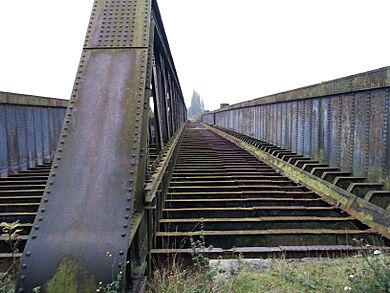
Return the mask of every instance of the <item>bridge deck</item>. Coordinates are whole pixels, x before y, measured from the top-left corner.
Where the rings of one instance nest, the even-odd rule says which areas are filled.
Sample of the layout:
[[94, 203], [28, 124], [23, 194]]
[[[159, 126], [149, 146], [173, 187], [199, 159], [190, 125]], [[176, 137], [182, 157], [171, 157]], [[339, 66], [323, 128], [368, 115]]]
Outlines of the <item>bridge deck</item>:
[[157, 248], [151, 251], [157, 259], [162, 260], [169, 254], [178, 254], [189, 255], [192, 251], [191, 247], [198, 239], [206, 247], [213, 246], [212, 250], [206, 250], [210, 255], [219, 256], [226, 254], [230, 257], [234, 252], [247, 254], [251, 256], [267, 256], [274, 254], [311, 255], [327, 253], [338, 254], [353, 250], [352, 246], [358, 244], [354, 239], [363, 239], [363, 243], [375, 246], [383, 245], [383, 240], [373, 230], [345, 212], [323, 200], [320, 196], [303, 186], [293, 182], [251, 154], [199, 124], [191, 123], [185, 131], [179, 150], [159, 228], [156, 237]]
[[[158, 229], [152, 254], [158, 261], [165, 260], [167, 255], [174, 253], [189, 256], [192, 251], [191, 246], [199, 239], [205, 247], [215, 247], [205, 252], [213, 256], [230, 257], [236, 253], [252, 257], [263, 257], [279, 255], [296, 256], [321, 255], [339, 255], [358, 251], [357, 243], [354, 239], [363, 239], [364, 243], [375, 247], [384, 245], [384, 239], [370, 228], [342, 210], [326, 202], [318, 195], [307, 188], [292, 181], [246, 151], [199, 124], [190, 123], [184, 132], [169, 187]], [[19, 253], [14, 254], [5, 236], [0, 237], [0, 257], [3, 271], [15, 256], [20, 258], [32, 227], [49, 174], [51, 163], [46, 164], [0, 179], [0, 222], [9, 222], [20, 221], [21, 230], [18, 245]]]

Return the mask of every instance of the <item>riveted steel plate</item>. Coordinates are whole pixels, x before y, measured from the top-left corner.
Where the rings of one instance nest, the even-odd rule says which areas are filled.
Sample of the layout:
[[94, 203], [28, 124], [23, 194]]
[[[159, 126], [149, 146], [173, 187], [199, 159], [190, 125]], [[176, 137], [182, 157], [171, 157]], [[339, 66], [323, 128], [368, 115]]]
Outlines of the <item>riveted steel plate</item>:
[[355, 97], [351, 95], [343, 95], [342, 98], [341, 124], [340, 145], [340, 165], [342, 169], [347, 171], [351, 171], [352, 161], [354, 134], [354, 128], [355, 110], [354, 112], [355, 104]]
[[0, 141], [4, 142], [0, 144], [0, 177], [8, 175], [8, 163], [7, 142], [6, 121], [6, 106], [0, 104]]
[[366, 168], [368, 164], [368, 160], [369, 144], [370, 144], [368, 135], [370, 127], [369, 122], [370, 96], [369, 93], [360, 93], [355, 96], [356, 102], [354, 133], [354, 137], [353, 164], [353, 174], [356, 176], [366, 176]]
[[331, 112], [331, 120], [330, 120], [332, 132], [331, 133], [331, 142], [329, 156], [329, 162], [330, 166], [338, 166], [340, 161], [340, 151], [341, 143], [340, 145], [341, 137], [341, 126], [342, 100], [341, 96], [336, 96], [331, 98], [330, 102]]
[[383, 140], [384, 135], [386, 130], [387, 122], [385, 118], [386, 112], [386, 92], [382, 91], [374, 91], [371, 96], [371, 100], [370, 102], [371, 106], [370, 111], [370, 124], [370, 130], [368, 134], [368, 138], [370, 142], [369, 148], [368, 163], [368, 176], [369, 180], [374, 181], [379, 181], [380, 179], [385, 177], [384, 174], [385, 168], [383, 168], [383, 160], [385, 157], [385, 153], [386, 145]]
[[145, 83], [145, 67], [147, 63], [147, 49], [118, 49], [114, 50], [87, 50], [83, 55], [83, 72], [76, 86], [78, 94], [70, 102], [56, 155], [40, 208], [22, 260], [22, 279], [18, 285], [29, 293], [35, 286], [41, 286], [43, 292], [55, 275], [70, 266], [77, 267], [77, 272], [83, 272], [76, 282], [81, 289], [87, 286], [96, 286], [98, 280], [107, 283], [112, 281], [112, 273], [116, 274], [125, 267], [134, 196], [138, 176], [145, 176], [138, 173], [138, 160], [140, 152], [140, 133], [138, 129], [142, 113], [138, 110], [143, 107]]
[[84, 48], [110, 48], [133, 47], [147, 47], [149, 43], [150, 11], [151, 1], [146, 0], [96, 0], [93, 7], [86, 38]]

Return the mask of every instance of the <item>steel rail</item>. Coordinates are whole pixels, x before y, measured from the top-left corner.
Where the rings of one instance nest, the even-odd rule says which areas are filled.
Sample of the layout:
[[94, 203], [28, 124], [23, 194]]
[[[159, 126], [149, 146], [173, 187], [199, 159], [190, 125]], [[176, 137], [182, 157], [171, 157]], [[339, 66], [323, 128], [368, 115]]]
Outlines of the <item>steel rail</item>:
[[366, 201], [366, 200], [316, 176], [296, 166], [291, 164], [276, 156], [271, 154], [264, 150], [260, 149], [252, 144], [245, 140], [238, 133], [238, 137], [232, 136], [229, 130], [217, 129], [206, 124], [202, 124], [207, 128], [247, 151], [281, 172], [290, 179], [309, 188], [331, 204], [344, 210], [390, 240], [390, 212]]
[[174, 136], [167, 152], [163, 158], [160, 162], [159, 166], [154, 173], [151, 178], [151, 182], [147, 183], [145, 187], [145, 204], [147, 205], [152, 203], [156, 197], [156, 193], [160, 185], [164, 175], [168, 167], [169, 162], [173, 159], [173, 155], [174, 151], [179, 143], [184, 129], [187, 123], [184, 123], [181, 128]]

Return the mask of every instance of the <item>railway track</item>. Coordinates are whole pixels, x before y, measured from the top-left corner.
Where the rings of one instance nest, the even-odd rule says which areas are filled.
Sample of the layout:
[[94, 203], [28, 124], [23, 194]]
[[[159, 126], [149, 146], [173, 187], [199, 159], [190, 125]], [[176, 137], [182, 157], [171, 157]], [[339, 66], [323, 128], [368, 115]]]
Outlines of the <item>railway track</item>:
[[213, 250], [206, 250], [210, 255], [231, 257], [235, 252], [254, 257], [262, 257], [271, 255], [305, 256], [314, 255], [338, 255], [357, 250], [356, 239], [372, 246], [381, 246], [385, 243], [382, 238], [367, 226], [338, 208], [329, 204], [316, 194], [303, 186], [295, 183], [239, 147], [198, 124], [191, 124], [186, 130], [179, 150], [176, 164], [172, 176], [159, 229], [156, 235], [157, 248], [151, 252], [159, 260], [170, 254], [189, 255], [192, 251], [190, 244], [202, 237], [206, 247], [212, 246]]
[[0, 270], [3, 271], [7, 268], [14, 257], [20, 257], [27, 240], [41, 200], [50, 171], [51, 163], [44, 163], [44, 164], [18, 173], [4, 178], [0, 178], [0, 222], [10, 223], [19, 221], [19, 225], [18, 229], [22, 229], [19, 233], [16, 253], [12, 255], [11, 243], [7, 242], [8, 237], [4, 235], [0, 236]]
[[[16, 173], [7, 177], [0, 178], [0, 223], [12, 223], [18, 221], [19, 225], [17, 229], [22, 230], [18, 234], [17, 241], [8, 242], [8, 237], [3, 234], [0, 237], [0, 272], [6, 271], [12, 262], [14, 258], [20, 258], [22, 254], [32, 228], [34, 220], [36, 216], [49, 175], [52, 162], [48, 162], [41, 165]], [[151, 145], [149, 149], [150, 162], [153, 162], [157, 157], [155, 145]], [[12, 246], [16, 244], [16, 248]]]
[[[357, 251], [360, 247], [355, 247], [354, 239], [363, 239], [364, 243], [374, 246], [383, 246], [386, 240], [362, 223], [336, 207], [332, 206], [308, 189], [293, 182], [247, 152], [200, 125], [191, 123], [184, 132], [159, 225], [159, 230], [155, 236], [155, 248], [151, 253], [159, 262], [172, 253], [187, 256], [192, 252], [190, 239], [197, 240], [204, 236], [205, 245], [215, 247], [206, 252], [212, 256], [231, 256], [238, 253], [253, 257], [285, 255], [289, 256], [336, 255]], [[17, 253], [13, 255], [5, 236], [0, 237], [0, 266], [5, 269], [14, 257], [20, 257], [29, 235], [37, 212], [51, 167], [51, 163], [46, 163], [40, 166], [0, 179], [0, 222], [12, 222], [19, 221], [21, 229]]]

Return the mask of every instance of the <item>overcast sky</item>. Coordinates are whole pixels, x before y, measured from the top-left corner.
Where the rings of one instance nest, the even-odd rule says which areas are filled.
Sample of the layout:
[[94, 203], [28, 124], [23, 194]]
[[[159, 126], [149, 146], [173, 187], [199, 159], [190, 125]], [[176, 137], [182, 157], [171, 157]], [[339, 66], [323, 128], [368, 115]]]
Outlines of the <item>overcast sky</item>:
[[[273, 1], [253, 0], [158, 0], [173, 56], [188, 106], [194, 88], [204, 100], [206, 108], [215, 110], [222, 102], [233, 103], [385, 66], [390, 65], [390, 39], [389, 35], [390, 21], [390, 0], [384, 0], [277, 0]], [[0, 90], [68, 99], [72, 88], [93, 1], [89, 0], [0, 0]]]

